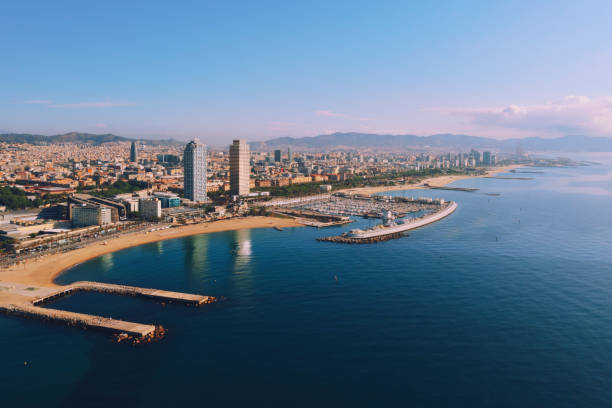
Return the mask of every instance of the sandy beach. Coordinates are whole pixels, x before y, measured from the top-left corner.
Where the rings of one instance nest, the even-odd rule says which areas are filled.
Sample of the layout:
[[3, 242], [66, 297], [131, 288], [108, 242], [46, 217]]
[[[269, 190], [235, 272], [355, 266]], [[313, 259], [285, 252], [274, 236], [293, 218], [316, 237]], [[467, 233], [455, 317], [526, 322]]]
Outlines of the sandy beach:
[[[31, 285], [58, 286], [53, 283], [53, 279], [59, 274], [68, 268], [96, 257], [123, 249], [148, 243], [200, 234], [232, 230], [254, 228], [291, 227], [302, 226], [298, 222], [292, 219], [269, 217], [249, 217], [245, 218], [224, 220], [201, 224], [188, 225], [159, 231], [134, 233], [107, 239], [106, 245], [99, 242], [94, 243], [85, 247], [67, 252], [43, 256], [35, 260], [29, 260], [25, 263], [6, 269], [0, 269], [0, 282], [10, 282]], [[409, 184], [393, 186], [373, 187], [365, 187], [342, 190], [344, 192], [367, 194], [372, 194], [386, 191], [399, 190], [422, 189], [425, 183], [435, 186], [444, 186], [458, 180], [474, 177], [490, 176], [510, 170], [521, 166], [513, 165], [493, 169], [484, 175], [474, 176], [465, 175], [432, 177], [424, 180], [418, 184]]]
[[508, 166], [499, 167], [488, 171], [483, 175], [463, 175], [439, 176], [425, 179], [418, 183], [414, 184], [407, 184], [392, 186], [368, 187], [361, 187], [342, 190], [342, 192], [355, 194], [356, 193], [369, 195], [387, 191], [410, 190], [424, 189], [423, 185], [428, 184], [432, 186], [441, 187], [462, 179], [493, 176], [499, 173], [503, 173], [522, 166], [518, 165], [510, 165]]
[[35, 260], [30, 260], [23, 264], [7, 269], [0, 269], [0, 282], [9, 282], [30, 285], [43, 285], [47, 287], [57, 287], [52, 281], [58, 274], [71, 267], [96, 257], [123, 249], [153, 242], [200, 234], [232, 230], [256, 228], [289, 227], [302, 226], [292, 219], [269, 217], [249, 217], [245, 218], [222, 220], [208, 223], [189, 225], [159, 231], [128, 234], [108, 239], [105, 244], [98, 242], [72, 251], [44, 256]]

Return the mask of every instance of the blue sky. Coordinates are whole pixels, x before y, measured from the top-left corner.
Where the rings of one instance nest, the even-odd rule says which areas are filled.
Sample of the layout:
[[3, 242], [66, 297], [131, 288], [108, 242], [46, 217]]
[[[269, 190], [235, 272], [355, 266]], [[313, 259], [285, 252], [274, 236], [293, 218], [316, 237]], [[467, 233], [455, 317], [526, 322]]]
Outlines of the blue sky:
[[427, 134], [450, 132], [494, 137], [555, 136], [569, 134], [612, 135], [612, 23], [612, 1], [439, 1], [435, 2], [377, 1], [240, 2], [6, 1], [0, 7], [0, 131], [52, 134], [74, 131], [117, 134], [134, 137], [200, 138], [212, 144], [226, 144], [235, 136], [257, 141], [280, 136], [309, 136], [338, 131]]

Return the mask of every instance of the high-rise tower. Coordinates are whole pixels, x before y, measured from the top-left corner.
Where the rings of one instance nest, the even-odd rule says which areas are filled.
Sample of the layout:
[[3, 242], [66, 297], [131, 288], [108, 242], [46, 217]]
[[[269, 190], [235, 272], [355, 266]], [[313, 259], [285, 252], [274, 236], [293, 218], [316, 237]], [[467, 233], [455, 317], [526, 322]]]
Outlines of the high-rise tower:
[[137, 147], [134, 141], [131, 143], [130, 154], [130, 161], [136, 163], [138, 160], [138, 154]]
[[249, 194], [250, 166], [250, 152], [248, 143], [244, 140], [234, 140], [229, 149], [230, 153], [230, 195], [245, 195]]
[[192, 201], [199, 202], [206, 201], [206, 145], [194, 141], [190, 141], [186, 146], [184, 150], [183, 162], [184, 172], [184, 197]]

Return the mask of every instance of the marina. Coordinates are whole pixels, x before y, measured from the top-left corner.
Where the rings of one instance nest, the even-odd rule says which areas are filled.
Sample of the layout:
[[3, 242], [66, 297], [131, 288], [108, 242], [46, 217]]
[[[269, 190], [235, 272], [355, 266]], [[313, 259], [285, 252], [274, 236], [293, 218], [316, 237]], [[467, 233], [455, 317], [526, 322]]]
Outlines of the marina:
[[347, 243], [370, 243], [383, 241], [391, 239], [400, 238], [407, 231], [424, 226], [442, 219], [450, 215], [456, 210], [457, 206], [456, 202], [444, 202], [440, 204], [438, 211], [416, 218], [395, 221], [390, 213], [385, 218], [384, 223], [369, 229], [363, 230], [356, 229], [342, 234], [338, 236], [318, 238], [319, 241], [323, 241]]
[[321, 214], [345, 216], [354, 216], [368, 218], [383, 218], [386, 213], [391, 212], [394, 217], [401, 218], [407, 214], [421, 211], [426, 212], [435, 211], [443, 200], [423, 197], [419, 198], [407, 197], [394, 197], [382, 195], [370, 196], [336, 194], [326, 199], [313, 201], [293, 207], [295, 209], [311, 211], [315, 213]]

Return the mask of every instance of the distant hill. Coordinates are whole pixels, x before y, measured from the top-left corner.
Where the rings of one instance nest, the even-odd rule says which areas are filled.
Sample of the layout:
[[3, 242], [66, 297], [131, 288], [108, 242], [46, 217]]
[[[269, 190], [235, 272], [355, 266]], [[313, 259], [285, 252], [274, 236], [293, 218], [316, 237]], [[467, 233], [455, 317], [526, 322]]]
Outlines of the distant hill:
[[48, 144], [54, 144], [71, 143], [84, 144], [99, 145], [107, 143], [120, 142], [131, 142], [136, 140], [154, 145], [164, 145], [183, 144], [185, 143], [171, 139], [158, 140], [142, 139], [133, 139], [111, 134], [93, 134], [85, 133], [72, 132], [64, 134], [49, 136], [42, 135], [26, 134], [10, 133], [0, 134], [0, 142], [13, 143]]
[[453, 134], [439, 134], [428, 136], [353, 133], [334, 133], [332, 134], [298, 138], [284, 137], [261, 142], [253, 142], [249, 144], [253, 150], [268, 150], [280, 148], [288, 148], [310, 150], [360, 149], [394, 150], [403, 149], [419, 150], [452, 149], [492, 149], [513, 152], [519, 148], [528, 151], [554, 151], [579, 152], [612, 151], [612, 138], [594, 137], [576, 135], [550, 139], [535, 137], [520, 139], [513, 139], [499, 140], [490, 138]]

